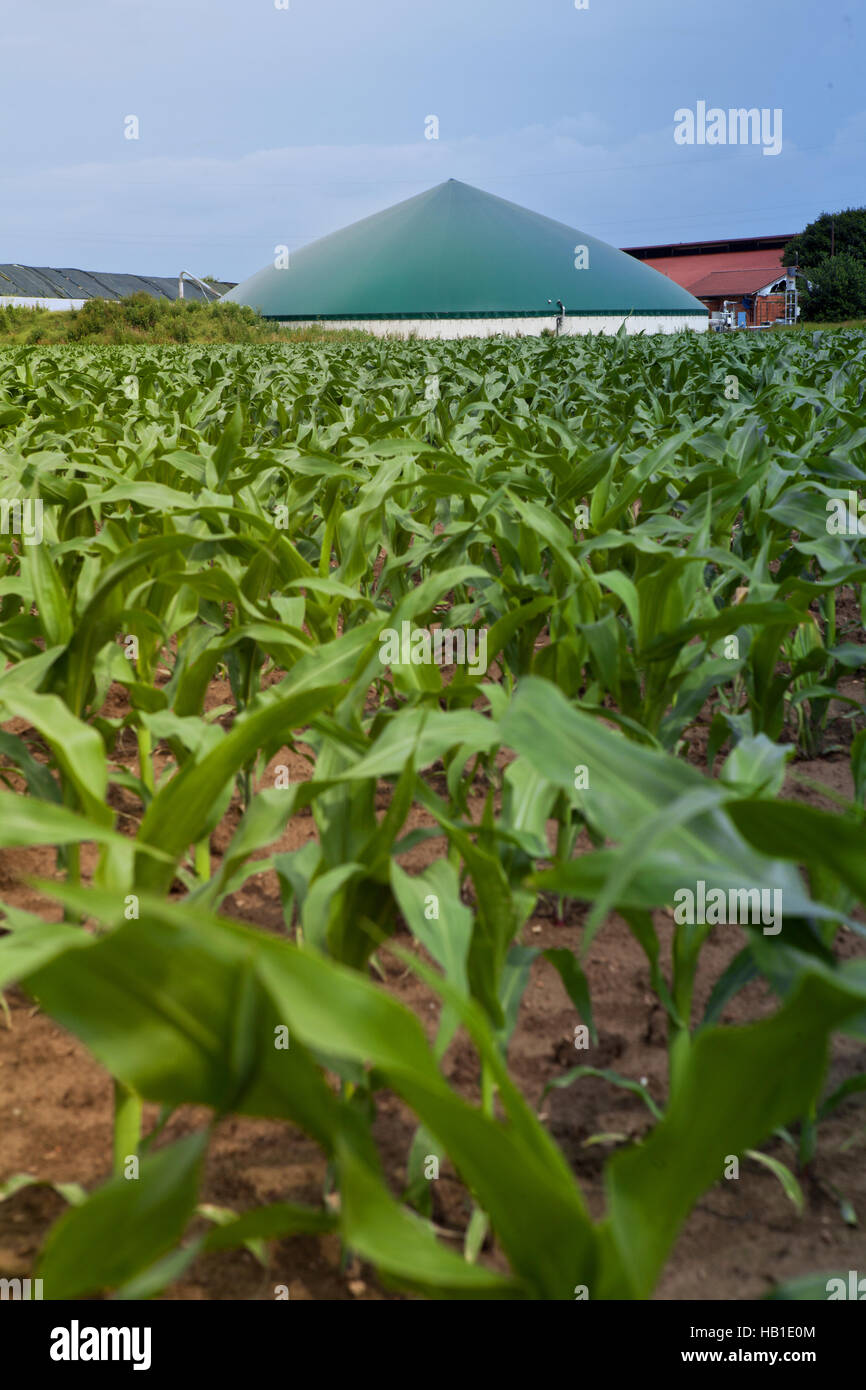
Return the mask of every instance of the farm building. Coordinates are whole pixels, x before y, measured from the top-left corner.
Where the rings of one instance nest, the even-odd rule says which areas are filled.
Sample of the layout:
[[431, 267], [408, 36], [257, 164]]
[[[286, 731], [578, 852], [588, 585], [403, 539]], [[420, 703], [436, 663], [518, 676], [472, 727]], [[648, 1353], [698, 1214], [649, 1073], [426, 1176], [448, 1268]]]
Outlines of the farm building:
[[[24, 266], [17, 264], [0, 264], [0, 306], [9, 304], [24, 307], [37, 307], [61, 310], [79, 308], [89, 299], [96, 298], [115, 300], [143, 292], [155, 298], [174, 300], [180, 297], [180, 277], [151, 277], [128, 274], [88, 272], [72, 268], [60, 269]], [[211, 300], [231, 287], [231, 282], [214, 282], [207, 294], [195, 280], [183, 279], [183, 297], [198, 300]]]
[[564, 333], [615, 332], [625, 323], [627, 332], [673, 332], [686, 328], [707, 329], [707, 308], [682, 287], [621, 251], [585, 233], [455, 180], [451, 180], [281, 257], [225, 295], [225, 299], [255, 308], [266, 318], [285, 323], [357, 327], [376, 334], [438, 338], [530, 334], [557, 327]]
[[666, 275], [713, 311], [720, 310], [725, 302], [734, 301], [747, 327], [759, 327], [782, 318], [785, 312], [785, 269], [781, 259], [783, 250], [795, 233], [770, 236], [625, 248], [628, 254]]

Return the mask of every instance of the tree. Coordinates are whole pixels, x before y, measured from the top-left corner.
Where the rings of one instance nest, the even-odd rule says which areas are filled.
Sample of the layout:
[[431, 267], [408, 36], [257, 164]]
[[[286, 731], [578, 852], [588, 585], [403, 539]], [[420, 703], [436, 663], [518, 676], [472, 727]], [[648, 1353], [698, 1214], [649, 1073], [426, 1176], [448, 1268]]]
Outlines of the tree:
[[860, 260], [846, 252], [827, 259], [808, 271], [810, 286], [804, 305], [804, 315], [806, 319], [822, 321], [835, 321], [866, 316], [866, 260]]
[[787, 244], [782, 255], [782, 260], [785, 265], [797, 264], [805, 270], [815, 269], [832, 255], [848, 254], [866, 264], [866, 208], [850, 208], [836, 213], [823, 213]]

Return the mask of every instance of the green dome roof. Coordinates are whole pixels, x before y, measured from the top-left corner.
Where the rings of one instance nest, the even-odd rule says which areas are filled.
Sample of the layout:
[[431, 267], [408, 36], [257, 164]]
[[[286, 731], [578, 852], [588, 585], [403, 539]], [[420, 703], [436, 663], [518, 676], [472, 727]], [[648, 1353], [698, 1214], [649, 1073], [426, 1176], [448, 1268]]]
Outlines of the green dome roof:
[[[627, 254], [576, 229], [453, 179], [293, 252], [287, 269], [268, 266], [226, 294], [225, 299], [254, 307], [266, 317], [286, 320], [546, 316], [554, 312], [547, 301], [562, 300], [568, 314], [707, 314], [705, 306], [670, 279]], [[588, 269], [575, 269], [577, 247], [588, 248]]]

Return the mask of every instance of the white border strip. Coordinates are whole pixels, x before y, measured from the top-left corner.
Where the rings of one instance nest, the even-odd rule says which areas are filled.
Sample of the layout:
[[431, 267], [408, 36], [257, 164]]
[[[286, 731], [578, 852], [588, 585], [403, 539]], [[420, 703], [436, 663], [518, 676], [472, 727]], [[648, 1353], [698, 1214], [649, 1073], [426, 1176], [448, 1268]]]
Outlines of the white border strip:
[[[277, 320], [281, 326], [289, 329], [317, 327], [332, 330], [359, 330], [380, 337], [406, 338], [412, 335], [420, 339], [455, 339], [497, 336], [540, 336], [544, 329], [555, 332], [556, 318], [534, 317], [530, 318], [510, 318], [339, 320], [317, 320], [311, 321]], [[707, 332], [709, 317], [704, 314], [685, 314], [681, 315], [603, 316], [566, 316], [562, 336], [590, 334], [615, 334], [625, 324], [627, 334], [670, 334], [689, 329], [699, 332]]]
[[19, 296], [0, 296], [0, 307], [24, 308], [33, 309], [47, 309], [54, 312], [77, 310], [81, 309], [87, 301], [83, 299], [49, 298], [42, 298]]

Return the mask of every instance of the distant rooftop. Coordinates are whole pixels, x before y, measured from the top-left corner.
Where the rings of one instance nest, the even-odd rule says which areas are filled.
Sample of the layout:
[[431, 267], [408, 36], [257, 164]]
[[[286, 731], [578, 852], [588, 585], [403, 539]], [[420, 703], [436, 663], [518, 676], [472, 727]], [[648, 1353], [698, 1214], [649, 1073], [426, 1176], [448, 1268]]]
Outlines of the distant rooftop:
[[665, 257], [684, 257], [704, 254], [715, 255], [727, 252], [738, 253], [781, 249], [798, 234], [792, 232], [788, 234], [775, 234], [760, 236], [649, 245], [621, 248], [629, 254], [643, 260], [658, 259]]
[[780, 278], [784, 272], [781, 260], [782, 251], [795, 233], [663, 244], [651, 246], [624, 248], [628, 254], [662, 273], [696, 297], [704, 299], [724, 296], [753, 294]]
[[778, 266], [720, 269], [713, 270], [699, 280], [689, 282], [689, 292], [700, 298], [718, 298], [754, 294], [783, 279]]
[[[88, 272], [72, 268], [31, 267], [14, 264], [0, 264], [0, 297], [14, 295], [55, 299], [87, 299], [92, 298], [119, 299], [141, 291], [157, 299], [176, 300], [178, 296], [178, 277], [152, 277], [124, 274]], [[185, 280], [183, 298], [202, 300], [210, 298], [193, 282]], [[232, 282], [213, 282], [212, 287], [215, 295], [221, 295], [234, 286]]]

